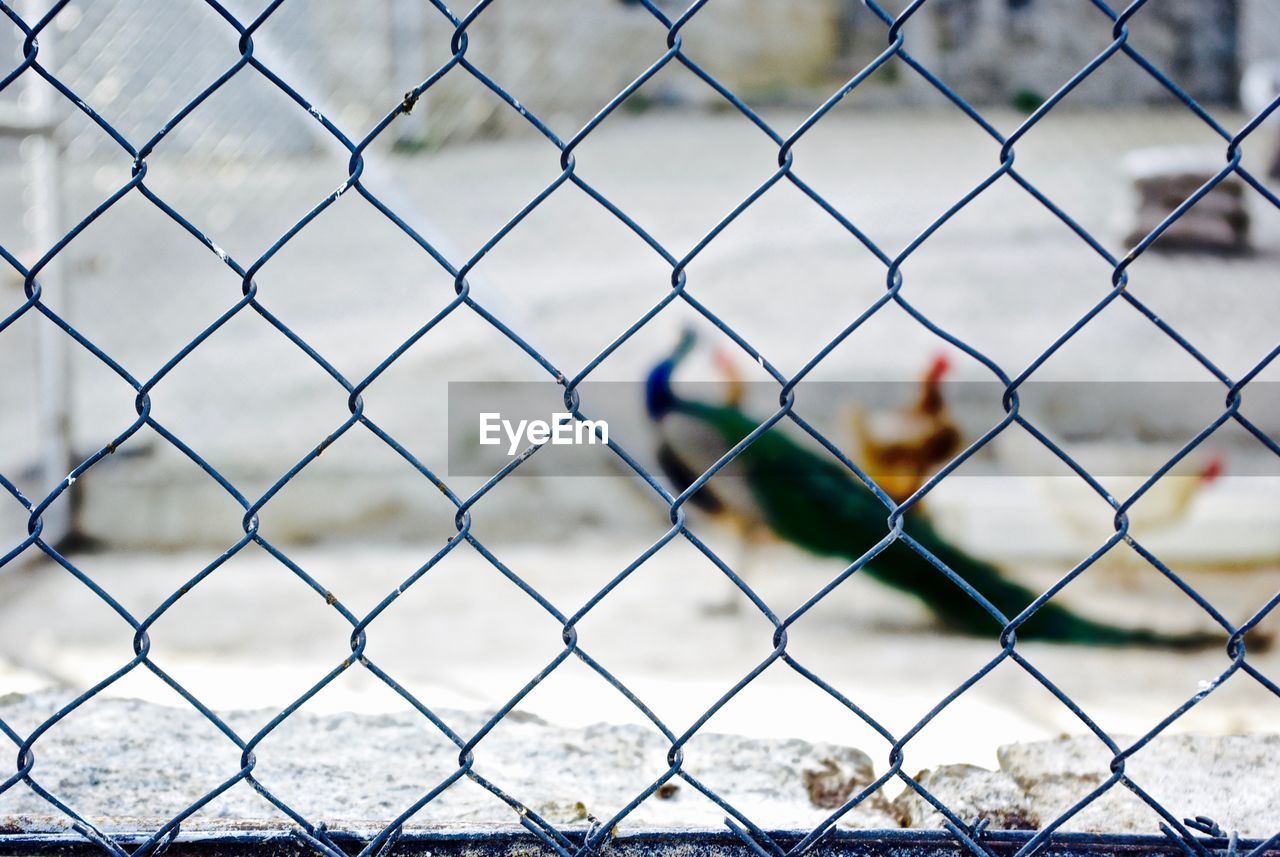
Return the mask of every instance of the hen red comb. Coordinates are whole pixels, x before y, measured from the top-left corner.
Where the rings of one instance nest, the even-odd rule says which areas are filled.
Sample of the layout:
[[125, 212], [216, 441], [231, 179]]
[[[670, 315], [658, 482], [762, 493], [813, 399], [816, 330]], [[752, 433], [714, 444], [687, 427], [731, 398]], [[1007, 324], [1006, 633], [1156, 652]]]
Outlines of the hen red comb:
[[933, 360], [926, 375], [927, 382], [932, 383], [936, 383], [942, 380], [951, 369], [951, 363], [948, 357], [944, 354], [938, 354]]
[[1224, 456], [1220, 453], [1216, 453], [1211, 456], [1209, 460], [1201, 470], [1199, 474], [1199, 479], [1204, 483], [1208, 483], [1213, 481], [1220, 477], [1224, 471], [1225, 467]]

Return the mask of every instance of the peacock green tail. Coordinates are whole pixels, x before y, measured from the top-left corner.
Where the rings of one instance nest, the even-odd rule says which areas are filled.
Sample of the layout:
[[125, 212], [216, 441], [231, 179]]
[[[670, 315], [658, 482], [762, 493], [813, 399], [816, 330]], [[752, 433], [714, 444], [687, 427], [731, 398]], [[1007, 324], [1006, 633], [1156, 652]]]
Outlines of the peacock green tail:
[[[818, 555], [837, 557], [853, 562], [875, 546], [889, 532], [887, 507], [868, 489], [839, 464], [806, 450], [776, 427], [762, 434], [734, 460], [734, 469], [744, 478], [770, 529], [779, 537]], [[859, 572], [918, 598], [949, 627], [964, 633], [995, 636], [1003, 626], [982, 606], [915, 549], [899, 540], [882, 551]], [[1126, 629], [1091, 620], [1051, 601], [1041, 606], [1018, 630], [1018, 639], [1037, 639], [1096, 645], [1142, 645], [1173, 648], [1196, 648], [1224, 641], [1220, 636], [1202, 635], [1169, 636], [1142, 629]], [[997, 610], [1010, 619], [1020, 614], [1038, 594], [1004, 576], [995, 566], [974, 558], [942, 537], [923, 514], [908, 512], [902, 531], [986, 598]], [[756, 429], [759, 423], [734, 407], [680, 400], [678, 410], [713, 427], [728, 449]]]

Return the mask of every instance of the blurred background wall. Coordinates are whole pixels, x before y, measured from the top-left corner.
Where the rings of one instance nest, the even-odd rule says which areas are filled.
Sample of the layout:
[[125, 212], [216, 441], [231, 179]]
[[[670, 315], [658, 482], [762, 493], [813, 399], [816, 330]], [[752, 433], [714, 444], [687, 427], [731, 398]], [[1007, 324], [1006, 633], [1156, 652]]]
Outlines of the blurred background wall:
[[[905, 31], [911, 53], [978, 106], [1024, 104], [1046, 97], [1111, 41], [1109, 22], [1091, 3], [1044, 0], [934, 0], [921, 8]], [[636, 70], [655, 60], [656, 21], [634, 0], [549, 1], [533, 4], [497, 3], [473, 23], [469, 57], [498, 80], [519, 82], [515, 88], [545, 117], [594, 111], [632, 80]], [[887, 43], [885, 23], [857, 0], [780, 3], [767, 0], [723, 0], [709, 4], [684, 30], [689, 52], [735, 92], [753, 102], [802, 102], [814, 94], [824, 94], [873, 60]], [[150, 0], [72, 3], [54, 21], [54, 38], [62, 43], [65, 79], [105, 111], [115, 106], [124, 119], [152, 129], [168, 119], [166, 95], [190, 87], [208, 67], [225, 67], [233, 43], [226, 24], [198, 4], [173, 4]], [[427, 4], [401, 0], [362, 4], [285, 4], [256, 38], [265, 58], [280, 62], [321, 90], [339, 118], [353, 127], [364, 127], [383, 114], [388, 93], [417, 82], [447, 58], [452, 25]], [[1197, 99], [1220, 105], [1235, 104], [1242, 67], [1275, 57], [1274, 33], [1280, 11], [1265, 0], [1171, 0], [1149, 4], [1134, 21], [1132, 43]], [[470, 87], [446, 87], [428, 94], [411, 128], [398, 129], [398, 140], [437, 143], [460, 137], [527, 132], [529, 126], [495, 99], [478, 99]], [[197, 115], [168, 145], [239, 155], [265, 146], [288, 154], [315, 143], [290, 111], [266, 119], [242, 102], [221, 133], [208, 133], [212, 119]], [[1149, 75], [1133, 64], [1123, 64], [1106, 91], [1090, 91], [1087, 103], [1116, 106], [1162, 102], [1166, 93]], [[938, 93], [894, 64], [874, 77], [874, 101], [887, 105], [937, 101]], [[717, 95], [696, 80], [682, 79], [647, 88], [631, 109], [641, 110], [655, 103], [719, 107]], [[675, 18], [682, 5], [664, 0], [658, 5]], [[228, 8], [252, 18], [250, 4], [230, 3]], [[74, 139], [83, 148], [101, 143], [93, 134]]]

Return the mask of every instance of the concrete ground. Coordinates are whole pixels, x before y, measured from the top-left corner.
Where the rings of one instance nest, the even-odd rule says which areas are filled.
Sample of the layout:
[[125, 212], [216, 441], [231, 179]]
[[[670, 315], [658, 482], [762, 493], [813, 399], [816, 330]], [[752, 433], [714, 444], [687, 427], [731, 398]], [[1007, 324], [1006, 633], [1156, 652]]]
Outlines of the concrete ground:
[[[349, 625], [287, 569], [255, 547], [237, 556], [181, 599], [152, 629], [152, 657], [215, 709], [279, 709], [348, 656]], [[739, 595], [738, 615], [707, 615], [729, 592], [721, 573], [685, 543], [672, 543], [638, 570], [579, 622], [580, 646], [627, 685], [678, 733], [771, 652], [772, 627]], [[429, 705], [468, 710], [497, 709], [563, 649], [560, 624], [465, 544], [416, 584], [370, 626], [367, 655]], [[853, 578], [801, 619], [789, 632], [788, 651], [898, 735], [998, 652], [996, 642], [937, 633], [922, 610], [872, 581]], [[0, 637], [6, 687], [24, 691], [46, 686], [87, 687], [132, 657], [132, 631], [65, 570], [38, 566], [8, 579]], [[1018, 647], [1107, 731], [1140, 735], [1230, 666], [1220, 649], [1182, 654], [1027, 643]], [[997, 745], [1083, 732], [1083, 726], [1062, 704], [1014, 663], [1006, 663], [962, 696], [907, 746], [908, 769], [963, 762], [991, 766]], [[844, 709], [785, 665], [776, 663], [707, 724], [713, 731], [773, 738], [802, 738], [856, 745], [883, 767], [889, 746]], [[1172, 630], [1207, 629], [1210, 621], [1176, 587], [1130, 565], [1105, 562], [1064, 591], [1062, 601], [1114, 621]], [[622, 543], [548, 546], [496, 544], [497, 556], [568, 616], [645, 546]], [[397, 587], [434, 548], [420, 547], [287, 548], [288, 555], [356, 614], [361, 616]], [[76, 563], [134, 614], [142, 618], [217, 553], [133, 554], [112, 553], [76, 556]], [[569, 659], [519, 707], [562, 726], [601, 722], [642, 722], [638, 711], [577, 659]], [[1238, 674], [1176, 725], [1179, 731], [1225, 733], [1276, 730], [1280, 701], [1247, 675]], [[764, 549], [749, 576], [773, 610], [785, 614], [823, 586], [842, 566], [779, 547]], [[1239, 622], [1274, 593], [1275, 567], [1255, 570], [1187, 572], [1188, 582], [1203, 589], [1226, 615]], [[404, 707], [400, 699], [356, 667], [308, 704], [308, 710], [380, 712]], [[110, 693], [173, 704], [177, 697], [150, 675], [135, 675], [110, 688]], [[1276, 676], [1280, 655], [1274, 650], [1249, 657], [1264, 674]], [[1041, 567], [1026, 579], [1047, 587], [1054, 571]]]

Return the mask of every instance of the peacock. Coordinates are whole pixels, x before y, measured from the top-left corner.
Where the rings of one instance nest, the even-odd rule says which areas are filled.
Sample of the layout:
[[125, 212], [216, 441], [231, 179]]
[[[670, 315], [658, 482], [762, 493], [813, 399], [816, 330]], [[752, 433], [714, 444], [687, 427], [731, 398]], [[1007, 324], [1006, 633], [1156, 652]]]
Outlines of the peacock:
[[[745, 535], [762, 530], [814, 554], [855, 561], [889, 533], [887, 506], [839, 463], [806, 450], [777, 426], [758, 437], [727, 466], [687, 499], [693, 507], [730, 524]], [[684, 491], [725, 452], [755, 430], [761, 422], [744, 412], [736, 391], [725, 404], [683, 398], [672, 389], [673, 375], [695, 345], [695, 335], [686, 329], [674, 351], [650, 370], [645, 388], [647, 414], [658, 427], [657, 463], [678, 491]], [[899, 540], [874, 557], [861, 571], [881, 583], [914, 596], [952, 631], [972, 635], [998, 635], [1002, 624], [923, 555]], [[1090, 619], [1050, 600], [1017, 628], [1017, 638], [1089, 645], [1127, 645], [1187, 649], [1225, 642], [1222, 635], [1194, 633], [1176, 636], [1146, 629], [1118, 627]], [[1032, 590], [1006, 577], [994, 565], [971, 556], [939, 534], [924, 511], [910, 511], [903, 517], [903, 532], [986, 598], [998, 610], [1012, 620], [1038, 596]]]

